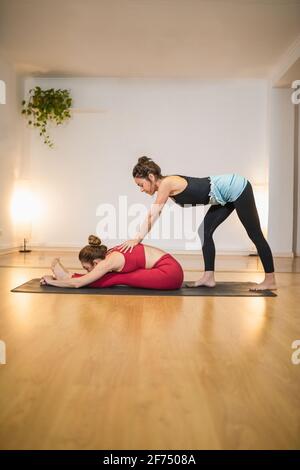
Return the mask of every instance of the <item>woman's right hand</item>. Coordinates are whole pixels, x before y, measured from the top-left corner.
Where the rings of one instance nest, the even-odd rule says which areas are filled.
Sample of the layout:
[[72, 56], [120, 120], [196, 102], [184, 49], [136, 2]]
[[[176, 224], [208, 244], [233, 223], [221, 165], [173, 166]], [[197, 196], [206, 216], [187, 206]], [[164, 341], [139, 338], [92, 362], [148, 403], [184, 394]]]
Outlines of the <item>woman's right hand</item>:
[[128, 240], [122, 244], [118, 246], [122, 247], [121, 248], [119, 251], [123, 253], [126, 253], [129, 249], [131, 253], [133, 249], [133, 248], [140, 243], [140, 240], [138, 239], [131, 239], [133, 240]]

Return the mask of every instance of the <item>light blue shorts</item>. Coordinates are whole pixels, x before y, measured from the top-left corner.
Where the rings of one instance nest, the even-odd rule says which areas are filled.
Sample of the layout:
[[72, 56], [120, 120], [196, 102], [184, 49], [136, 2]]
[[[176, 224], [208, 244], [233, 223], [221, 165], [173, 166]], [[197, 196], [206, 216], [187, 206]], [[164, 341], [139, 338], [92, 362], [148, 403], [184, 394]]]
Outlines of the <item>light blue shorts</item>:
[[210, 196], [209, 204], [216, 205], [216, 204], [225, 205], [226, 203], [235, 201], [241, 194], [245, 188], [247, 184], [247, 179], [237, 174], [223, 174], [225, 175], [210, 176], [210, 189], [209, 198]]

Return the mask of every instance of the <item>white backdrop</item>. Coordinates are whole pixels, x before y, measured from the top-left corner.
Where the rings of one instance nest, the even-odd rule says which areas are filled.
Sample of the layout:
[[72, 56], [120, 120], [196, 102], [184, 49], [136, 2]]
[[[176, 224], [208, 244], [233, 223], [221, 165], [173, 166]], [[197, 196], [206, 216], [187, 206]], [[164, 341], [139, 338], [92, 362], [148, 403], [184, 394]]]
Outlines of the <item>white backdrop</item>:
[[[31, 79], [25, 81], [25, 91], [36, 85], [46, 88], [66, 88], [71, 90], [75, 109], [72, 120], [67, 125], [50, 130], [55, 143], [55, 150], [48, 149], [33, 129], [29, 129], [30, 139], [24, 150], [24, 159], [29, 162], [32, 183], [42, 208], [41, 214], [33, 226], [32, 243], [41, 246], [79, 246], [85, 243], [88, 235], [95, 232], [99, 219], [96, 214], [97, 207], [103, 203], [113, 204], [118, 211], [118, 197], [128, 195], [128, 205], [139, 203], [150, 206], [152, 199], [139, 191], [131, 176], [132, 168], [140, 155], [150, 156], [161, 166], [163, 174], [178, 174], [202, 176], [235, 172], [244, 175], [254, 184], [266, 184], [268, 180], [268, 129], [268, 82], [263, 80], [197, 81], [193, 80], [99, 79]], [[218, 251], [234, 252], [247, 251], [254, 248], [234, 213], [216, 232], [215, 239]], [[151, 240], [152, 244], [173, 250], [190, 249], [184, 238], [176, 239], [172, 237], [168, 240]], [[198, 212], [198, 222], [203, 216], [203, 207]], [[117, 237], [108, 243], [118, 243], [121, 239]], [[177, 213], [189, 210], [176, 207]]]

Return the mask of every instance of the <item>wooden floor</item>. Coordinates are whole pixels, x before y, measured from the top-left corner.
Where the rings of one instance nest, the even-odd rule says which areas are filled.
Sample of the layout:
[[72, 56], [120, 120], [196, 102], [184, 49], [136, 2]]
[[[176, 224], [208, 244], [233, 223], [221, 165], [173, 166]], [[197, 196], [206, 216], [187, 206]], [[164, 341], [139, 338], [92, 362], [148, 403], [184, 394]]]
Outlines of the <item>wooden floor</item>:
[[[43, 268], [56, 253], [37, 252], [25, 257], [17, 253], [0, 257], [0, 340], [6, 341], [7, 365], [0, 365], [0, 449], [272, 449], [300, 449], [300, 365], [292, 365], [292, 341], [300, 338], [300, 277], [298, 261], [276, 259], [276, 266], [280, 272], [277, 276], [279, 287], [277, 298], [169, 297], [101, 296], [10, 293], [10, 289], [34, 277], [38, 277], [48, 271]], [[254, 268], [258, 261], [241, 257], [219, 261], [227, 268], [217, 274], [217, 280], [259, 281], [263, 275]], [[194, 264], [185, 258], [186, 280], [195, 279], [200, 274], [193, 270]], [[61, 258], [69, 265], [78, 266], [75, 254], [62, 253]]]

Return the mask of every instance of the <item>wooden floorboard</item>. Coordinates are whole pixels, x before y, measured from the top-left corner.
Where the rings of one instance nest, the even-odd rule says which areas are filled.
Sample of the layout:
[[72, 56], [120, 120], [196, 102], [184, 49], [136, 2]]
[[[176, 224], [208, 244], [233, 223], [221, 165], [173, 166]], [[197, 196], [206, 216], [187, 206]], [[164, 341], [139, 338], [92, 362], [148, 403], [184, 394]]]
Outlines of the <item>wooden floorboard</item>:
[[[300, 274], [294, 272], [278, 273], [277, 278], [279, 287], [276, 298], [171, 297], [82, 296], [10, 293], [10, 289], [45, 273], [37, 261], [22, 267], [0, 267], [0, 339], [6, 342], [7, 364], [0, 366], [0, 449], [286, 449], [300, 448], [300, 365], [292, 364], [292, 342], [300, 337]], [[238, 281], [259, 281], [263, 277], [261, 272], [219, 272], [216, 279]], [[199, 274], [195, 271], [187, 271], [186, 280], [195, 279]]]

